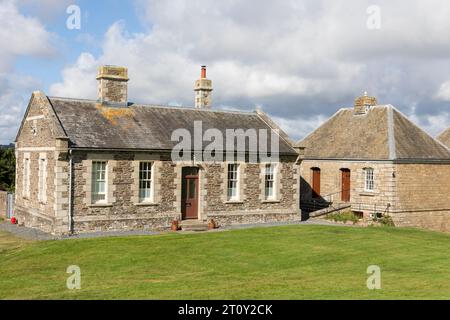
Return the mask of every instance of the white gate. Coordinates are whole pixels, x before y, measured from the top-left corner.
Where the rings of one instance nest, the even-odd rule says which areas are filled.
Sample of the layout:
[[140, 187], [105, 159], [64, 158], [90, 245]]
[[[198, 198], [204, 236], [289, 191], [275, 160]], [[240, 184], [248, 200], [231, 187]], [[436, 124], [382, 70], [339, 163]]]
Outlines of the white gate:
[[8, 219], [12, 218], [14, 213], [14, 194], [10, 193], [8, 193], [7, 196], [7, 208], [6, 215]]

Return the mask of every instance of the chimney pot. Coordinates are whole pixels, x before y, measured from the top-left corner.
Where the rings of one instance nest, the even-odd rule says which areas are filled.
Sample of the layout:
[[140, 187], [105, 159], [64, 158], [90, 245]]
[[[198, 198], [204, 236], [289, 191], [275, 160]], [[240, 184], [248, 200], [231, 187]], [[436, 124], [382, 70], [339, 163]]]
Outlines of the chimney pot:
[[201, 77], [202, 79], [206, 79], [206, 66], [202, 66], [201, 69]]

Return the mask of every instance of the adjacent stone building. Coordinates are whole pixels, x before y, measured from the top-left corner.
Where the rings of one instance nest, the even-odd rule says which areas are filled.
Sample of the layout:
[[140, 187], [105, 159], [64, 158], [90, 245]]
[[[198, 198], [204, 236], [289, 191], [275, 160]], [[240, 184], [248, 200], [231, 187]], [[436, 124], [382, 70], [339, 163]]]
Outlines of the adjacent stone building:
[[450, 128], [448, 128], [448, 129], [441, 133], [437, 138], [437, 140], [438, 140], [449, 148], [450, 148]]
[[[262, 111], [246, 112], [212, 110], [211, 98], [212, 84], [206, 77], [206, 68], [202, 68], [202, 75], [195, 87], [196, 95], [195, 108], [142, 105], [128, 102], [128, 73], [126, 68], [106, 66], [99, 69], [98, 101], [49, 97], [40, 91], [33, 93], [16, 140], [16, 201], [15, 214], [21, 224], [56, 234], [65, 234], [97, 231], [143, 229], [168, 229], [174, 220], [205, 222], [213, 219], [220, 225], [277, 221], [290, 221], [299, 219], [299, 179], [298, 166], [299, 156], [288, 137]], [[231, 131], [235, 133], [230, 145], [217, 140]], [[181, 152], [173, 153], [181, 142], [189, 144]], [[238, 152], [243, 142], [245, 158], [238, 158]], [[265, 136], [269, 153], [261, 152]], [[211, 148], [211, 141], [216, 142], [215, 148]], [[192, 141], [187, 141], [186, 136], [192, 137]], [[174, 154], [182, 159], [174, 160]]]
[[327, 206], [331, 208], [347, 208], [367, 218], [384, 215], [390, 215], [397, 226], [421, 227], [441, 231], [450, 231], [450, 151], [441, 143], [434, 139], [411, 122], [399, 111], [391, 105], [377, 105], [376, 99], [365, 95], [355, 100], [354, 108], [342, 108], [326, 122], [297, 145], [304, 152], [304, 159], [301, 164], [301, 202], [302, 210], [312, 211]]

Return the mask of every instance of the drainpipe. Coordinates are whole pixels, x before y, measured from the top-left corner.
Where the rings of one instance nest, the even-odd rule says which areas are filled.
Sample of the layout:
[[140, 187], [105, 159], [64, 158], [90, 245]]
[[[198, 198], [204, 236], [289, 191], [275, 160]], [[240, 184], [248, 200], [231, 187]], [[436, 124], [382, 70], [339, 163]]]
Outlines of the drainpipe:
[[73, 164], [72, 149], [69, 149], [69, 218], [69, 234], [73, 234], [73, 214], [72, 205], [73, 201], [72, 197], [73, 173], [72, 175], [73, 168]]

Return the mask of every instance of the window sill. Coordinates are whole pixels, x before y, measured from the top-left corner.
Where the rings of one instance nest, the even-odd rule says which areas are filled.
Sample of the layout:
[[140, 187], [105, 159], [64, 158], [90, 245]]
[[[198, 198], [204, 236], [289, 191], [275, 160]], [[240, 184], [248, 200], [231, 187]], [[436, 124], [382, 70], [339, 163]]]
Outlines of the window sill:
[[244, 202], [245, 201], [237, 200], [229, 200], [224, 203], [226, 204], [243, 204]]
[[113, 205], [114, 204], [106, 203], [97, 203], [95, 204], [91, 204], [87, 206], [90, 207], [94, 207], [92, 208], [101, 207], [99, 208], [104, 207], [112, 207]]
[[272, 200], [267, 199], [265, 200], [260, 201], [263, 203], [279, 203], [282, 201], [274, 199]]
[[135, 206], [156, 206], [160, 205], [158, 203], [150, 202], [140, 202], [138, 203], [134, 203]]
[[376, 196], [376, 193], [374, 192], [369, 191], [366, 191], [362, 192], [358, 195], [363, 196], [367, 196], [372, 197]]

